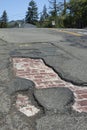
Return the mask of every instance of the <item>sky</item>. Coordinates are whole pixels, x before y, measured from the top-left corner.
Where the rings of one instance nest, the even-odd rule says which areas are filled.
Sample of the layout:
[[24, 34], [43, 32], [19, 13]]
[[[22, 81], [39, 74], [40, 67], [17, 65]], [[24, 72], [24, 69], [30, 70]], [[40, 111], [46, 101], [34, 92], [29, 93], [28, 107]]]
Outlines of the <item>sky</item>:
[[[14, 20], [20, 20], [25, 18], [26, 13], [29, 3], [31, 0], [0, 0], [0, 18], [2, 14], [5, 9], [8, 15], [8, 19], [9, 21]], [[43, 6], [46, 5], [47, 8], [49, 8], [49, 4], [48, 0], [34, 0], [36, 3], [38, 7], [38, 11], [39, 13], [43, 10]], [[58, 1], [62, 1], [64, 0], [60, 0]]]
[[[6, 11], [7, 12], [9, 21], [11, 20], [24, 19], [24, 18], [26, 14], [26, 13], [29, 3], [31, 0], [0, 0], [0, 18], [2, 14], [5, 9]], [[38, 7], [38, 12], [41, 12], [43, 8], [44, 4], [46, 4], [48, 8], [49, 5], [48, 0], [34, 0], [36, 3]]]

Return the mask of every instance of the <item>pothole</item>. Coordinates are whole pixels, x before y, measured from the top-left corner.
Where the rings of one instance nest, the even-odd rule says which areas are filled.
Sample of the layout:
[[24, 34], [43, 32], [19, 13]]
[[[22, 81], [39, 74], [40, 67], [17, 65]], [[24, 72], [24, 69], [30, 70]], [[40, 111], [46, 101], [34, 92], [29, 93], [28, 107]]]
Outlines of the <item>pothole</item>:
[[35, 115], [41, 110], [37, 108], [33, 105], [32, 105], [31, 101], [30, 101], [28, 96], [20, 94], [18, 94], [17, 97], [16, 103], [16, 107], [19, 111], [23, 113], [27, 116], [30, 117]]
[[16, 76], [27, 79], [32, 80], [35, 84], [35, 88], [38, 89], [50, 88], [63, 87], [69, 88], [73, 93], [75, 97], [75, 102], [73, 106], [72, 107], [73, 110], [80, 112], [87, 112], [87, 88], [85, 87], [83, 87], [79, 86], [79, 87], [70, 83], [64, 81], [59, 77], [57, 73], [55, 73], [53, 69], [47, 66], [42, 59], [38, 59], [24, 58], [13, 58], [12, 61], [13, 61], [13, 65], [15, 76]]
[[21, 117], [25, 118], [25, 120], [29, 120], [27, 121], [32, 120], [34, 123], [35, 121], [35, 120], [43, 116], [44, 114], [44, 110], [42, 106], [40, 105], [39, 104], [34, 97], [32, 90], [31, 89], [29, 90], [18, 91], [13, 94], [12, 95], [12, 105], [11, 109], [12, 113], [16, 111], [18, 112]]

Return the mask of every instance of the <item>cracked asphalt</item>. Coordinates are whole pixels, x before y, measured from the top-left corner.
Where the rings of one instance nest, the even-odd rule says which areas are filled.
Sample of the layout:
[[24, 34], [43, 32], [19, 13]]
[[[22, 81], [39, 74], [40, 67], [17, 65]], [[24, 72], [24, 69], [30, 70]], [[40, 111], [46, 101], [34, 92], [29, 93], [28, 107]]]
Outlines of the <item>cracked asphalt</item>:
[[[45, 102], [46, 98], [42, 103], [43, 97], [39, 102], [39, 98], [37, 101], [37, 97], [43, 95], [45, 90], [42, 92], [35, 91], [34, 84], [33, 82], [28, 80], [19, 78], [15, 76], [13, 72], [13, 68], [11, 60], [12, 57], [26, 57], [38, 59], [39, 58], [43, 59], [46, 64], [54, 69], [62, 79], [77, 85], [81, 85], [82, 87], [87, 86], [87, 37], [86, 35], [81, 33], [81, 36], [77, 36], [58, 31], [59, 30], [53, 29], [41, 29], [37, 28], [29, 29], [24, 29], [20, 28], [22, 29], [4, 29], [0, 30], [0, 129], [3, 130], [86, 130], [87, 128], [87, 114], [85, 113], [79, 113], [70, 109], [68, 111], [68, 106], [67, 106], [64, 111], [65, 103], [67, 104], [68, 100], [70, 100], [70, 103], [74, 103], [71, 101], [74, 101], [74, 97], [71, 91], [66, 88], [66, 90], [63, 89], [55, 90], [54, 89], [50, 90], [48, 89], [46, 93], [47, 97], [47, 98], [51, 96], [52, 92], [56, 94], [58, 93], [59, 97], [55, 96], [56, 100], [53, 99], [55, 98], [48, 98], [50, 99]], [[32, 117], [28, 117], [23, 114], [16, 109], [15, 107], [16, 97], [18, 93], [26, 94], [30, 97], [33, 104], [40, 109], [39, 113]], [[60, 100], [59, 104], [57, 105], [58, 109], [57, 111], [55, 110], [56, 102]], [[65, 102], [63, 98], [63, 102], [62, 100], [60, 92], [61, 92], [63, 97], [64, 95], [65, 97]], [[48, 109], [48, 103], [52, 105], [52, 109]], [[54, 105], [51, 104], [51, 101], [53, 101]], [[74, 32], [78, 33], [78, 29]], [[41, 101], [42, 105], [39, 105]], [[67, 95], [64, 94], [64, 90], [66, 94]], [[62, 110], [61, 106], [63, 106]]]

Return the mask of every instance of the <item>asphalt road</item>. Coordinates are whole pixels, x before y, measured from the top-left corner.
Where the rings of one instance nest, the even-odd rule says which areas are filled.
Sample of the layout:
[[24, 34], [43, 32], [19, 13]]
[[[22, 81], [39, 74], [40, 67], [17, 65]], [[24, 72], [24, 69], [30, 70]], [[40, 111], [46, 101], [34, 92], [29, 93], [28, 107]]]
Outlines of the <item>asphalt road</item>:
[[[83, 86], [87, 84], [87, 30], [85, 29], [80, 30], [76, 29], [45, 29], [35, 28], [25, 29], [19, 28], [21, 29], [4, 29], [0, 30], [0, 39], [1, 39], [11, 44], [11, 43], [15, 43], [11, 45], [15, 45], [19, 46], [20, 50], [24, 48], [25, 49], [30, 46], [31, 50], [32, 49], [36, 47], [37, 48], [39, 52], [37, 53], [41, 52], [42, 55], [38, 55], [38, 58], [43, 58], [48, 65], [51, 66], [56, 70], [62, 79], [63, 77], [63, 79], [71, 82], [78, 85], [82, 85]], [[45, 42], [46, 46], [44, 50], [44, 47], [43, 48]], [[34, 44], [31, 43], [36, 43], [36, 45]], [[32, 52], [33, 58], [34, 56]], [[21, 53], [23, 53], [22, 50]]]
[[[37, 90], [34, 88], [34, 84], [33, 82], [29, 80], [16, 77], [15, 76], [13, 72], [12, 63], [11, 57], [20, 57], [39, 58], [43, 59], [46, 64], [54, 69], [62, 79], [66, 80], [75, 84], [80, 85], [82, 86], [80, 87], [87, 86], [87, 32], [86, 30], [70, 29], [50, 29], [30, 28], [26, 29], [21, 28], [17, 29], [0, 29], [0, 130], [86, 130], [87, 128], [87, 113], [81, 113], [74, 111], [71, 107], [74, 102], [74, 96], [72, 92], [67, 88], [58, 88], [54, 89], [54, 88], [51, 89]], [[40, 113], [32, 117], [28, 117], [18, 111], [15, 105], [17, 98], [18, 93], [19, 94], [23, 94], [28, 96], [31, 103], [40, 109]]]

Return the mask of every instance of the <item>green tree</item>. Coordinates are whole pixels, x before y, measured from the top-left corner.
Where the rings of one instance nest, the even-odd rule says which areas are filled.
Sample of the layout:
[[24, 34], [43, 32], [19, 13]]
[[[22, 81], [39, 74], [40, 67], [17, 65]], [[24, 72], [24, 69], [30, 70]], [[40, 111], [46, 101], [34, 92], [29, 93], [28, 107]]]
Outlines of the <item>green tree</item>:
[[67, 3], [68, 15], [67, 13], [67, 18], [64, 20], [68, 21], [71, 20], [71, 27], [75, 27], [82, 28], [86, 26], [87, 26], [87, 0], [71, 0]]
[[50, 12], [52, 16], [56, 17], [57, 16], [57, 12], [58, 6], [57, 0], [49, 0], [50, 5], [50, 9], [51, 11]]
[[7, 27], [8, 19], [7, 12], [4, 10], [2, 15], [0, 19], [0, 27], [2, 28], [6, 28]]
[[35, 24], [36, 21], [37, 23], [38, 17], [38, 9], [35, 1], [33, 0], [31, 0], [29, 3], [29, 5], [28, 10], [26, 14], [25, 21], [28, 23]]
[[56, 24], [57, 27], [58, 25], [58, 21], [60, 20], [58, 20], [60, 15], [64, 9], [64, 3], [60, 2], [57, 1], [59, 0], [49, 0], [50, 5], [49, 9], [50, 7], [50, 16], [53, 22], [54, 20]]
[[43, 20], [43, 21], [47, 19], [48, 17], [48, 15], [46, 5], [45, 6], [44, 4], [43, 9], [41, 17]]
[[48, 16], [46, 5], [43, 6], [43, 11], [41, 12], [40, 21], [40, 26], [43, 26], [44, 27], [46, 22], [49, 15]]
[[65, 16], [66, 13], [66, 0], [64, 0], [64, 9], [63, 12]]

